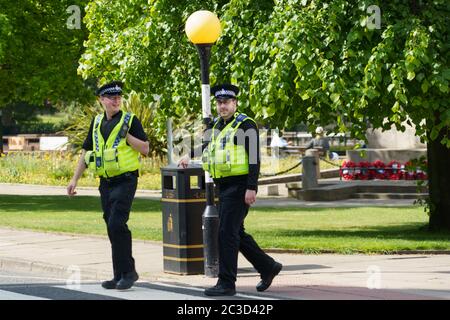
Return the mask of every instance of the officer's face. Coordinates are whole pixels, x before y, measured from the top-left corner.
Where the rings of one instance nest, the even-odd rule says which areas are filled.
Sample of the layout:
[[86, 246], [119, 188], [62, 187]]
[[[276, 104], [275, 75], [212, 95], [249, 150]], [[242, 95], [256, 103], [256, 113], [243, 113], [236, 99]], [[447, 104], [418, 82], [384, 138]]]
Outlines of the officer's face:
[[105, 107], [106, 111], [112, 114], [113, 114], [119, 111], [120, 109], [122, 98], [120, 95], [116, 95], [112, 96], [105, 95], [100, 97], [100, 100], [103, 106]]
[[233, 116], [233, 115], [236, 111], [237, 103], [236, 99], [217, 99], [216, 102], [217, 107], [217, 111], [220, 117], [226, 120], [227, 120]]

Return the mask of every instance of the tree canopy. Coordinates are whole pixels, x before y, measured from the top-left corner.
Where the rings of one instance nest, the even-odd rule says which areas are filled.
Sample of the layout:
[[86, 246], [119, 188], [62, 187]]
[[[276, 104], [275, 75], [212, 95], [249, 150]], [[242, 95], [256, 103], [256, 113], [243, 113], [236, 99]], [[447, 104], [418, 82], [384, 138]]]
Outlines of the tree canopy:
[[82, 78], [77, 75], [78, 60], [83, 50], [83, 42], [87, 35], [86, 29], [71, 29], [66, 25], [71, 13], [66, 10], [72, 5], [78, 5], [81, 13], [88, 0], [68, 0], [54, 1], [20, 0], [14, 1], [0, 0], [0, 83], [2, 90], [0, 97], [0, 106], [22, 101], [40, 105], [45, 101], [49, 101], [55, 104], [62, 101], [85, 101], [93, 98], [92, 93], [90, 97]]
[[[111, 1], [95, 0], [88, 3], [85, 21], [90, 34], [79, 70], [84, 77], [94, 77], [106, 79], [121, 78], [134, 90], [161, 95], [161, 107], [169, 114], [200, 113], [199, 66], [197, 52], [184, 33], [184, 23], [191, 13], [200, 9], [212, 10], [218, 14], [223, 26], [223, 34], [213, 49], [211, 61], [211, 82], [230, 81], [241, 86], [240, 109], [272, 125], [283, 126], [307, 121], [311, 126], [337, 123], [336, 131], [352, 131], [354, 135], [362, 138], [368, 126], [389, 128], [395, 123], [401, 130], [403, 121], [414, 123], [420, 136], [424, 136], [429, 129], [432, 138], [436, 138], [441, 129], [450, 125], [450, 111], [448, 107], [450, 71], [449, 62], [449, 3], [444, 0], [427, 1], [413, 0], [409, 1], [337, 0], [277, 0], [181, 1], [153, 0], [113, 1], [115, 10], [110, 10]], [[380, 28], [371, 28], [370, 21], [374, 13], [367, 9], [375, 4], [381, 9]], [[450, 146], [450, 142], [445, 136], [442, 140]], [[422, 119], [433, 119], [426, 123]]]

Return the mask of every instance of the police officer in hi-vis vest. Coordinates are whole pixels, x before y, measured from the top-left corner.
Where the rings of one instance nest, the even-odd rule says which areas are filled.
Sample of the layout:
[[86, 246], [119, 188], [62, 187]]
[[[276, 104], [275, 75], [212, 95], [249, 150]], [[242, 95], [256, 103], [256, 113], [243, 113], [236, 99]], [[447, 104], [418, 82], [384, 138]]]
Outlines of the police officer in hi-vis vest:
[[106, 289], [116, 289], [123, 290], [131, 288], [138, 279], [138, 275], [135, 269], [135, 262], [132, 256], [132, 236], [127, 224], [133, 199], [135, 195], [140, 166], [140, 155], [147, 155], [149, 151], [148, 139], [140, 122], [134, 114], [121, 111], [122, 93], [123, 84], [117, 80], [99, 88], [96, 93], [100, 102], [104, 108], [105, 112], [96, 116], [91, 123], [88, 135], [84, 141], [82, 153], [73, 177], [67, 188], [68, 195], [72, 196], [76, 194], [75, 188], [79, 179], [86, 168], [92, 169], [100, 178], [100, 184], [99, 188], [104, 219], [106, 223], [108, 236], [112, 247], [112, 257], [114, 278], [109, 281], [104, 281], [101, 286]]
[[[252, 237], [244, 231], [244, 220], [250, 207], [256, 200], [258, 178], [260, 167], [259, 144], [259, 134], [255, 121], [244, 114], [236, 112], [238, 87], [230, 84], [224, 84], [211, 87], [211, 94], [215, 96], [219, 118], [215, 119], [210, 125], [211, 133], [210, 141], [203, 144], [203, 168], [209, 172], [219, 190], [219, 215], [220, 219], [219, 236], [219, 278], [217, 283], [214, 287], [206, 289], [204, 293], [209, 296], [215, 296], [234, 295], [239, 251], [249, 260], [261, 276], [261, 280], [255, 288], [259, 291], [264, 291], [271, 285], [273, 278], [282, 270], [282, 265], [269, 256], [260, 248]], [[179, 162], [179, 166], [187, 167], [190, 156], [184, 156]]]

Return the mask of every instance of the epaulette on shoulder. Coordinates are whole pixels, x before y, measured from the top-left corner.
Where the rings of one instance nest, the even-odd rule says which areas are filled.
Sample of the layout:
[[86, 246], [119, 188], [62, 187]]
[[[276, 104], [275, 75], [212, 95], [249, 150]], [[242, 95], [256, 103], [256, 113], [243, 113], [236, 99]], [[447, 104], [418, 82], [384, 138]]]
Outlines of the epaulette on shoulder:
[[244, 114], [240, 113], [242, 114], [240, 114], [234, 119], [238, 122], [243, 122], [246, 118], [247, 120], [248, 116]]
[[246, 115], [241, 113], [236, 116], [232, 125], [233, 128], [237, 128], [236, 127], [241, 125], [241, 123], [247, 119], [248, 118], [250, 118]]

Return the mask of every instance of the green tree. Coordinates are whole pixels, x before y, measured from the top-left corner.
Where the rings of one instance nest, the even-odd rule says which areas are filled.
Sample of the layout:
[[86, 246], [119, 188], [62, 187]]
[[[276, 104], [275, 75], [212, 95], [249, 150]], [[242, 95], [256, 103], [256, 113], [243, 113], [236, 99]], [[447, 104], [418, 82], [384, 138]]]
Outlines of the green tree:
[[14, 1], [0, 0], [0, 85], [2, 89], [0, 96], [0, 107], [13, 103], [22, 102], [33, 104], [42, 105], [44, 101], [50, 101], [54, 104], [66, 101], [93, 99], [93, 97], [85, 87], [83, 79], [77, 75], [78, 60], [83, 50], [83, 42], [87, 36], [86, 28], [69, 29], [67, 25], [72, 13], [66, 10], [74, 4], [80, 7], [81, 18], [88, 0], [66, 0], [54, 1], [20, 0]]
[[[80, 20], [84, 12], [84, 7], [89, 0], [65, 0], [55, 1], [21, 0], [14, 1], [0, 0], [0, 85], [1, 89], [0, 100], [0, 153], [2, 149], [2, 127], [4, 123], [1, 110], [7, 105], [10, 109], [22, 103], [41, 106], [50, 103], [54, 105], [69, 103], [73, 101], [80, 101], [85, 102], [93, 99], [92, 90], [88, 90], [82, 78], [77, 75], [78, 60], [83, 50], [83, 42], [88, 36], [85, 28], [77, 29], [77, 25], [72, 22], [71, 15], [80, 13]], [[67, 9], [76, 7], [76, 12]], [[76, 28], [70, 28], [72, 23]]]
[[5, 50], [4, 48], [7, 41], [11, 34], [11, 26], [10, 26], [8, 18], [4, 14], [0, 14], [0, 63], [2, 63], [2, 60], [4, 56], [4, 52]]
[[[419, 136], [428, 142], [430, 201], [430, 229], [450, 229], [450, 172], [447, 168], [450, 158], [449, 127], [450, 123], [449, 92], [450, 68], [449, 31], [450, 3], [445, 0], [394, 0], [390, 1], [362, 0], [276, 0], [182, 1], [152, 0], [114, 1], [96, 0], [89, 3], [85, 20], [90, 33], [86, 51], [81, 60], [79, 70], [84, 77], [95, 77], [107, 79], [122, 78], [135, 90], [161, 95], [161, 107], [166, 115], [200, 114], [199, 65], [196, 51], [184, 34], [184, 24], [190, 13], [200, 9], [207, 9], [217, 12], [223, 23], [223, 35], [213, 48], [211, 64], [211, 81], [233, 81], [241, 86], [240, 106], [241, 110], [273, 126], [284, 127], [306, 121], [310, 127], [336, 122], [335, 132], [352, 132], [354, 137], [364, 139], [368, 127], [389, 129], [394, 124], [403, 131], [405, 122], [415, 125]], [[116, 10], [108, 10], [112, 2]], [[381, 9], [381, 16], [377, 17], [377, 8]]]

